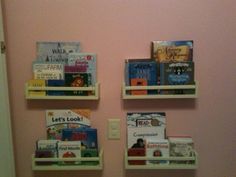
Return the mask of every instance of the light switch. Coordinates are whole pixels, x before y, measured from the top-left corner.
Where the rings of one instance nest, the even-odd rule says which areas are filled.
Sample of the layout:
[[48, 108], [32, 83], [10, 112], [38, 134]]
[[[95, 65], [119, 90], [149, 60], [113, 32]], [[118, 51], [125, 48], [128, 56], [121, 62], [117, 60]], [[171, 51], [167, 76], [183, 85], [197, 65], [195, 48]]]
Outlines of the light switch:
[[120, 119], [108, 119], [108, 139], [116, 139], [114, 140], [120, 139]]

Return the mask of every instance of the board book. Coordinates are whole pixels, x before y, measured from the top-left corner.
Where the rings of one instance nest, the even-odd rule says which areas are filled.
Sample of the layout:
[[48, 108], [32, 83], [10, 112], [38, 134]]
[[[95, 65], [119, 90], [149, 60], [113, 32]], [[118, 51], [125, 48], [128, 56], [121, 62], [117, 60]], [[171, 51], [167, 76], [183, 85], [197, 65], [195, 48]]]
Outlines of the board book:
[[[45, 80], [39, 79], [32, 79], [27, 82], [28, 87], [45, 87], [46, 85]], [[29, 96], [44, 96], [46, 95], [46, 91], [44, 90], [30, 90], [28, 93]]]
[[57, 109], [53, 110], [46, 110], [46, 121], [47, 135], [47, 139], [54, 139], [61, 140], [62, 136], [62, 129], [67, 128], [89, 127], [91, 126], [90, 117], [91, 111], [88, 109]]
[[152, 45], [151, 54], [152, 58], [157, 60], [159, 62], [173, 62], [192, 61], [193, 59], [193, 40], [183, 40], [181, 41], [152, 41]]

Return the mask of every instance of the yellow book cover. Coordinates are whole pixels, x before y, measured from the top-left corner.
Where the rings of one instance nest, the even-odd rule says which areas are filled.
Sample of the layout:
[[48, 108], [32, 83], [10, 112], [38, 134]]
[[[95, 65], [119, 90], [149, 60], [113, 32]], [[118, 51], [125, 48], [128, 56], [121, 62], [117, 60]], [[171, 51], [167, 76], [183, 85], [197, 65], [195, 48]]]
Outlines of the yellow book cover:
[[[46, 84], [45, 80], [37, 79], [32, 79], [28, 81], [28, 87], [45, 87], [46, 85]], [[44, 96], [46, 95], [46, 91], [44, 90], [29, 90], [29, 93], [28, 91], [29, 96]]]

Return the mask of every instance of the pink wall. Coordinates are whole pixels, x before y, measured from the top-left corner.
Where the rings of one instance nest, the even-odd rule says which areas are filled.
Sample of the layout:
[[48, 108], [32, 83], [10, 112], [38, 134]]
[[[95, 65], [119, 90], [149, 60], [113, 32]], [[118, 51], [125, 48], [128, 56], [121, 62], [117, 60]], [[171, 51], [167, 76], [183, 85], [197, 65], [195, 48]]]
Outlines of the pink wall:
[[[236, 127], [235, 110], [236, 100], [236, 61], [235, 57], [236, 39], [236, 0], [180, 0], [98, 0], [33, 0], [3, 0], [6, 34], [10, 90], [17, 177], [86, 177], [168, 177], [233, 177], [236, 173]], [[141, 58], [150, 56], [150, 41], [155, 40], [181, 40], [183, 39], [193, 39], [195, 43], [194, 50], [194, 60], [196, 64], [196, 79], [199, 83], [199, 98], [195, 100], [161, 100], [125, 101], [121, 99], [121, 87], [123, 80], [124, 58]], [[82, 51], [98, 53], [98, 80], [101, 84], [101, 96], [100, 101], [27, 101], [24, 97], [24, 85], [26, 81], [32, 78], [32, 72], [31, 65], [36, 55], [36, 41], [80, 41], [82, 45]], [[104, 150], [104, 170], [100, 172], [88, 172], [84, 171], [70, 172], [44, 172], [32, 173], [31, 168], [31, 155], [34, 151], [36, 139], [45, 137], [45, 127], [44, 110], [51, 108], [90, 108], [92, 112], [92, 126], [97, 127], [99, 132], [99, 144]], [[137, 170], [129, 171], [124, 169], [123, 159], [126, 142], [125, 116], [127, 111], [165, 111], [167, 115], [167, 133], [172, 135], [185, 134], [191, 135], [194, 139], [200, 160], [199, 168], [195, 171], [181, 170]], [[121, 118], [121, 140], [107, 140], [107, 122], [109, 118]]]

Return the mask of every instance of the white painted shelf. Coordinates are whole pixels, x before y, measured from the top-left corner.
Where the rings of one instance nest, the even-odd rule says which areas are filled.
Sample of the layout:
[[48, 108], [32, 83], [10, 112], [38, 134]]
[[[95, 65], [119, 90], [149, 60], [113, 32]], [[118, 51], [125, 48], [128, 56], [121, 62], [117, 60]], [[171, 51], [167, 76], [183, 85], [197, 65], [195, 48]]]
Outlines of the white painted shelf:
[[[194, 85], [165, 85], [147, 86], [126, 86], [124, 82], [122, 88], [122, 95], [123, 99], [172, 99], [191, 98], [197, 98], [198, 94], [197, 92], [198, 90], [198, 85], [196, 81]], [[191, 94], [162, 94], [158, 93], [159, 90], [159, 92], [167, 90], [190, 90], [194, 92]], [[156, 90], [157, 94], [138, 95], [131, 95], [129, 92], [133, 90]]]
[[[194, 155], [195, 156], [189, 157], [155, 157], [137, 156], [128, 156], [127, 149], [125, 149], [125, 159], [124, 157], [125, 163], [125, 168], [128, 169], [148, 169], [146, 170], [155, 169], [184, 169], [197, 169], [198, 165], [198, 155], [195, 150]], [[177, 161], [181, 162], [186, 161], [190, 161], [193, 163], [185, 164], [178, 164], [174, 163], [164, 164], [151, 164], [137, 165], [129, 164], [130, 159], [131, 160], [145, 160], [143, 161], [150, 160], [165, 160], [170, 162], [171, 161]]]
[[[25, 87], [25, 95], [26, 99], [39, 99], [58, 100], [98, 100], [99, 98], [100, 88], [100, 84], [98, 83], [95, 84], [95, 86], [85, 87], [30, 87], [26, 82]], [[76, 96], [64, 95], [47, 95], [43, 96], [31, 95], [30, 92], [32, 91], [90, 91], [94, 94], [92, 95], [86, 96], [74, 95]]]
[[[100, 150], [99, 155], [98, 157], [89, 157], [71, 158], [35, 158], [35, 156], [33, 153], [32, 158], [32, 170], [37, 171], [52, 171], [61, 170], [59, 171], [66, 170], [102, 170], [103, 168], [103, 150]], [[60, 162], [78, 162], [76, 161], [83, 162], [96, 162], [99, 164], [95, 165], [91, 164], [91, 165], [86, 164], [82, 165], [68, 164], [63, 165], [61, 164], [60, 166]], [[43, 163], [47, 162], [51, 163], [49, 164], [42, 164]], [[38, 163], [42, 163], [40, 164]], [[51, 164], [52, 163], [54, 164]]]

